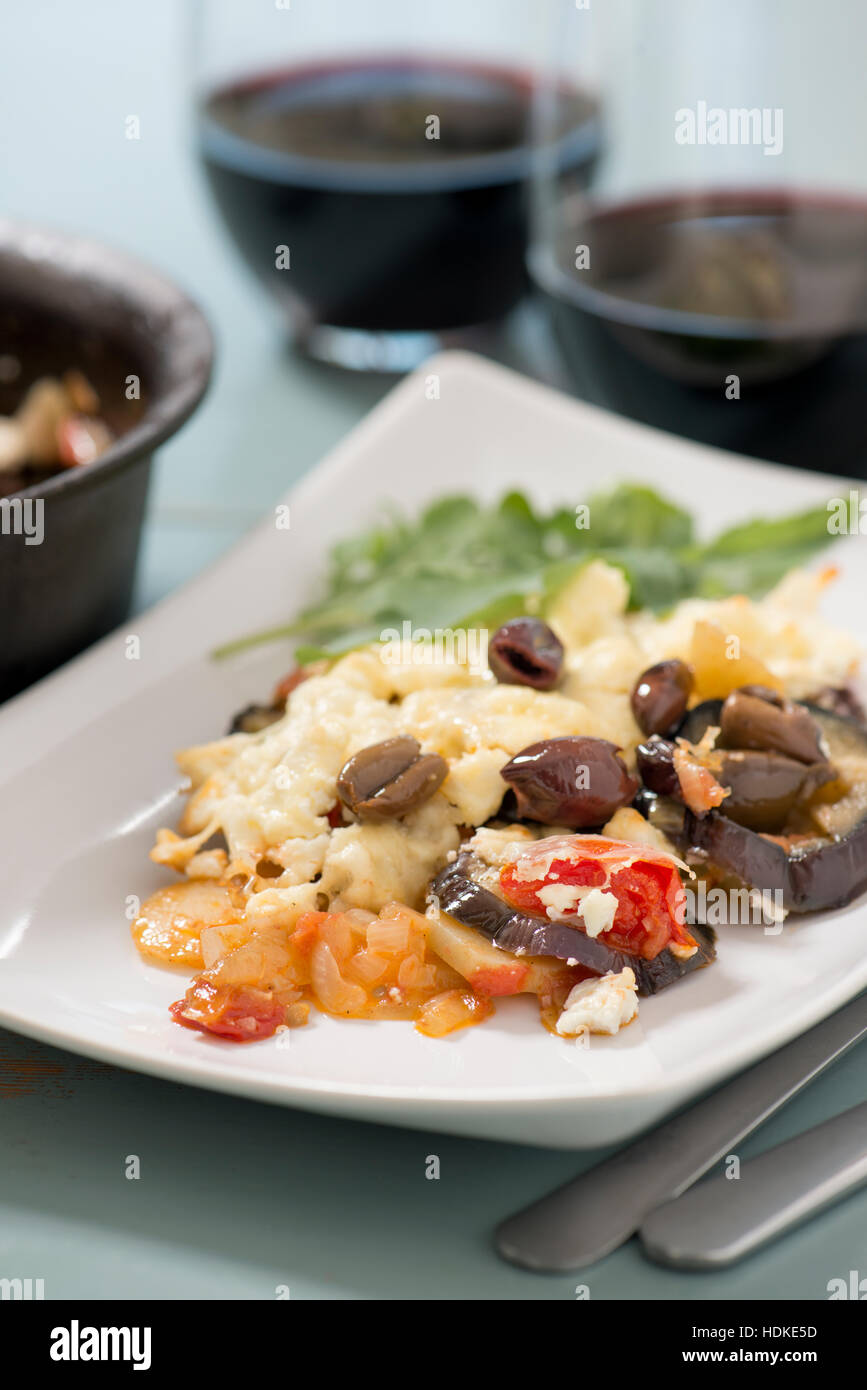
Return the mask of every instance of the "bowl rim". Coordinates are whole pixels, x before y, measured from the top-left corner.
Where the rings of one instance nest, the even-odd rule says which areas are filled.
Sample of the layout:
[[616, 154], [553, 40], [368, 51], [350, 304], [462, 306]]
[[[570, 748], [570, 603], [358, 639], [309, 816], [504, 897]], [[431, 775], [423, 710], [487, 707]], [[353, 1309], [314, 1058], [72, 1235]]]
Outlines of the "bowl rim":
[[102, 480], [146, 456], [180, 429], [202, 400], [211, 381], [214, 362], [214, 336], [202, 309], [178, 284], [145, 261], [91, 237], [0, 216], [0, 264], [24, 263], [33, 267], [44, 266], [48, 277], [58, 283], [92, 282], [134, 314], [138, 313], [160, 321], [154, 351], [160, 369], [141, 418], [99, 457], [84, 467], [68, 468], [9, 495], [7, 499], [49, 496], [99, 485]]

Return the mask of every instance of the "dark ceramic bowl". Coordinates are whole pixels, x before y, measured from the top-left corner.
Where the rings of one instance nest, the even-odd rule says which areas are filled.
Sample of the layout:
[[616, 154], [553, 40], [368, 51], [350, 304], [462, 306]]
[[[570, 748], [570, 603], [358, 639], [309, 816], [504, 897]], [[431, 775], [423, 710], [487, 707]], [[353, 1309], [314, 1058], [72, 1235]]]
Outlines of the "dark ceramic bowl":
[[201, 400], [209, 381], [214, 351], [210, 331], [199, 309], [174, 285], [146, 266], [98, 243], [0, 219], [0, 359], [12, 357], [22, 368], [14, 380], [0, 380], [0, 415], [12, 413], [30, 384], [39, 377], [79, 368], [99, 393], [102, 413], [117, 438], [94, 463], [61, 472], [0, 501], [0, 699], [16, 692], [122, 622], [129, 609], [153, 451], [180, 428]]

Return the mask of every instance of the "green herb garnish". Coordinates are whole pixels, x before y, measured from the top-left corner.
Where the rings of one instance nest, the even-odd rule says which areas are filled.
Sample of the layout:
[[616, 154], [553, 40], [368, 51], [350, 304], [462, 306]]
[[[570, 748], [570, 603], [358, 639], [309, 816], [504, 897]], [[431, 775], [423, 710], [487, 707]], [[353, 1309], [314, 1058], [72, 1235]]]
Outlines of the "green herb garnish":
[[380, 640], [382, 632], [409, 622], [415, 631], [499, 626], [506, 619], [526, 612], [543, 613], [584, 564], [598, 557], [622, 569], [630, 585], [630, 607], [665, 609], [687, 596], [719, 597], [736, 592], [759, 598], [790, 570], [830, 543], [827, 508], [823, 506], [773, 521], [755, 521], [728, 529], [709, 543], [696, 542], [691, 514], [646, 486], [625, 484], [590, 499], [585, 509], [535, 510], [523, 494], [511, 491], [496, 506], [486, 506], [469, 497], [449, 496], [430, 504], [414, 522], [394, 514], [366, 532], [338, 543], [332, 550], [324, 596], [288, 624], [227, 643], [214, 654], [220, 657], [276, 639], [295, 639], [299, 663]]

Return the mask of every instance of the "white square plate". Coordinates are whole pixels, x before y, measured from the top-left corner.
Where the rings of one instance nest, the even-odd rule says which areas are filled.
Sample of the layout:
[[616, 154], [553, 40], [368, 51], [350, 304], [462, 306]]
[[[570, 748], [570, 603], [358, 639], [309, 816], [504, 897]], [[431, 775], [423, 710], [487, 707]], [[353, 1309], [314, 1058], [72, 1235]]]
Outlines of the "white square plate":
[[[433, 359], [396, 388], [333, 454], [288, 494], [292, 527], [283, 531], [269, 518], [211, 571], [0, 711], [0, 829], [7, 877], [0, 915], [0, 1023], [60, 1046], [168, 1078], [279, 1103], [384, 1122], [559, 1147], [593, 1147], [632, 1136], [693, 1096], [806, 1029], [867, 985], [867, 907], [863, 902], [765, 935], [760, 928], [723, 928], [718, 963], [642, 1004], [639, 1020], [618, 1036], [580, 1048], [543, 1031], [532, 999], [503, 1000], [493, 1021], [444, 1040], [429, 1040], [402, 1023], [337, 1022], [314, 1012], [309, 1026], [254, 1045], [235, 1046], [177, 1027], [165, 1010], [185, 989], [186, 976], [147, 967], [132, 948], [125, 901], [150, 892], [165, 877], [147, 860], [155, 826], [173, 822], [179, 807], [172, 750], [219, 734], [236, 708], [260, 696], [289, 664], [286, 646], [271, 647], [241, 660], [214, 663], [207, 653], [230, 637], [279, 623], [313, 593], [331, 540], [363, 525], [387, 498], [413, 512], [433, 494], [471, 489], [490, 499], [517, 484], [543, 503], [581, 503], [593, 490], [623, 478], [644, 480], [692, 508], [706, 532], [743, 518], [804, 507], [847, 489], [848, 483], [748, 461], [684, 442], [577, 403], [479, 359], [455, 352]], [[832, 598], [834, 621], [866, 637], [867, 556], [855, 537], [838, 542], [834, 554], [843, 572]], [[128, 659], [130, 634], [139, 638], [139, 659]], [[439, 378], [438, 400], [425, 387], [433, 375]]]

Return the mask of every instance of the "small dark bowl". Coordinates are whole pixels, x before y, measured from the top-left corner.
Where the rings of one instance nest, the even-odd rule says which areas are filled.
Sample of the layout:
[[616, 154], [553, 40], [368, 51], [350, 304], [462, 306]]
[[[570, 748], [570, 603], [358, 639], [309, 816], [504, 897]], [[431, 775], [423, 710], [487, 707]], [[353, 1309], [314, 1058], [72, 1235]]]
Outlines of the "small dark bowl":
[[[91, 464], [64, 470], [0, 501], [0, 699], [10, 696], [118, 625], [129, 611], [153, 451], [180, 428], [203, 397], [212, 371], [213, 345], [208, 325], [198, 308], [175, 286], [145, 265], [97, 243], [0, 219], [0, 357], [11, 355], [22, 363], [17, 379], [0, 383], [0, 414], [11, 414], [34, 379], [78, 367], [101, 397], [101, 412], [117, 437], [107, 451]], [[140, 399], [127, 399], [129, 377], [140, 379]]]

